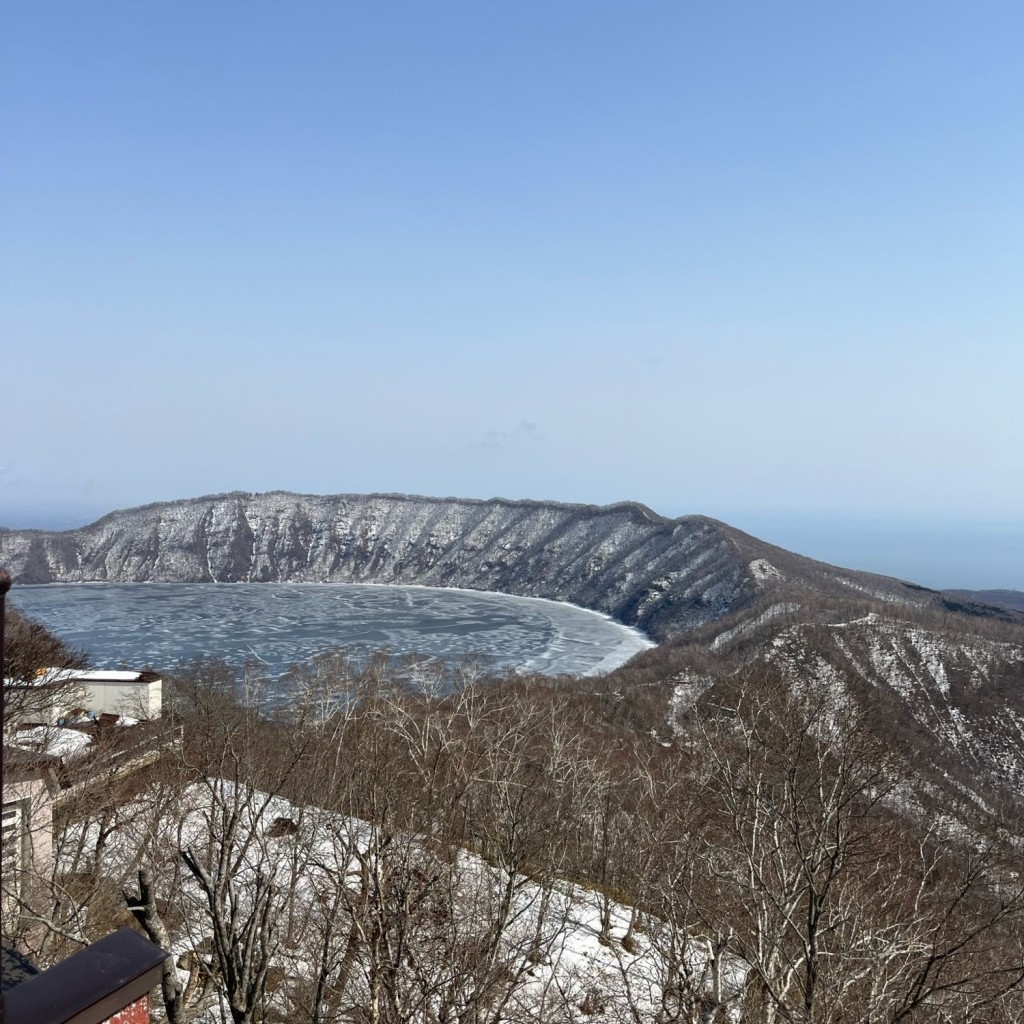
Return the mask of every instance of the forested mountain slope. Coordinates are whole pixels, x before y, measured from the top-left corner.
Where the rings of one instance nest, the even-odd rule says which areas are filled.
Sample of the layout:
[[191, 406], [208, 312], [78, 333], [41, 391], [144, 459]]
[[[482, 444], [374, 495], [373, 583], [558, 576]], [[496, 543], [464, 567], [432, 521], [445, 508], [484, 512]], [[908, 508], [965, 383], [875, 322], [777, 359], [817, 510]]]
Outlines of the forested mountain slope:
[[1024, 799], [1024, 645], [1009, 632], [1001, 639], [972, 635], [950, 628], [932, 628], [871, 613], [859, 619], [819, 627], [793, 626], [779, 632], [765, 652], [765, 662], [779, 667], [792, 686], [833, 690], [841, 705], [855, 703], [885, 710], [893, 741], [915, 757], [924, 778], [934, 773], [936, 783], [957, 788], [980, 807], [1000, 788]]
[[784, 600], [773, 594], [721, 620], [690, 631], [640, 655], [608, 677], [607, 687], [630, 698], [622, 702], [640, 728], [655, 729], [667, 721], [670, 733], [681, 728], [692, 708], [717, 704], [723, 691], [740, 679], [773, 680], [801, 700], [829, 702], [841, 716], [868, 715], [877, 738], [890, 749], [899, 750], [913, 768], [917, 802], [927, 815], [940, 806], [953, 813], [988, 813], [1005, 800], [1024, 809], [1024, 628], [1020, 623], [930, 607], [894, 606], [876, 599], [855, 600], [805, 595], [802, 602], [791, 591]]
[[145, 506], [113, 513], [86, 527], [66, 532], [0, 531], [0, 559], [19, 583], [96, 581], [252, 582], [273, 581], [368, 582], [463, 587], [567, 601], [608, 614], [661, 640], [751, 606], [776, 591], [800, 602], [805, 596], [867, 596], [897, 606], [932, 606], [944, 597], [885, 577], [834, 568], [774, 547], [701, 515], [669, 520], [634, 502], [601, 507], [530, 501], [437, 499], [399, 495], [314, 496], [275, 492], [266, 494], [235, 493]]

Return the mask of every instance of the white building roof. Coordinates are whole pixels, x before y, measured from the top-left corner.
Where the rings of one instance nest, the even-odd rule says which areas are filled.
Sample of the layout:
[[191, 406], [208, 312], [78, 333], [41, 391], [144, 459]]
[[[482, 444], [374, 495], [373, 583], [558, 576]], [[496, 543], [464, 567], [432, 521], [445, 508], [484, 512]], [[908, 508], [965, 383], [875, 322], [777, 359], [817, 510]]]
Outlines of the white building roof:
[[136, 671], [95, 669], [90, 670], [58, 669], [52, 668], [40, 672], [36, 677], [27, 681], [4, 678], [4, 686], [49, 685], [75, 681], [83, 683], [144, 683], [155, 682], [159, 677], [153, 674]]
[[70, 673], [71, 677], [84, 682], [138, 682], [143, 681], [143, 673], [135, 671], [99, 670], [89, 670]]

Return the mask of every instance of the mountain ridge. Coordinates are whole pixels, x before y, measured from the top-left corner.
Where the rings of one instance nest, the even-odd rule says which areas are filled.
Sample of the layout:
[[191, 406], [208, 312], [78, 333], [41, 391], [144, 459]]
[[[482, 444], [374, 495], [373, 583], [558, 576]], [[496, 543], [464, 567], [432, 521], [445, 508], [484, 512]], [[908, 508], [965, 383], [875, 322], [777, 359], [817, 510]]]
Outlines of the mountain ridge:
[[0, 530], [0, 557], [18, 583], [105, 581], [128, 582], [372, 582], [454, 586], [567, 601], [611, 615], [661, 641], [757, 604], [776, 591], [788, 599], [801, 593], [853, 598], [866, 596], [893, 605], [937, 607], [942, 595], [898, 580], [824, 564], [767, 543], [710, 517], [695, 515], [669, 519], [634, 501], [599, 506], [524, 499], [458, 499], [399, 494], [331, 495], [236, 491], [115, 510], [87, 526], [67, 531]]

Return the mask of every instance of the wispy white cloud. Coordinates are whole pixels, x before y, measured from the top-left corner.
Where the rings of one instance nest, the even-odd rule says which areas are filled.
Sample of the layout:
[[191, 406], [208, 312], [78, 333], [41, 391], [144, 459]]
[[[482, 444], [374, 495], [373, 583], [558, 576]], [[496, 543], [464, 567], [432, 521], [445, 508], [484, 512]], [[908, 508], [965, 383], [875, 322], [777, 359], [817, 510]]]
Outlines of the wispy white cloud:
[[499, 449], [505, 448], [511, 445], [529, 443], [540, 443], [545, 439], [540, 432], [537, 424], [531, 421], [523, 420], [511, 430], [488, 429], [476, 440], [471, 443], [471, 447], [476, 448]]

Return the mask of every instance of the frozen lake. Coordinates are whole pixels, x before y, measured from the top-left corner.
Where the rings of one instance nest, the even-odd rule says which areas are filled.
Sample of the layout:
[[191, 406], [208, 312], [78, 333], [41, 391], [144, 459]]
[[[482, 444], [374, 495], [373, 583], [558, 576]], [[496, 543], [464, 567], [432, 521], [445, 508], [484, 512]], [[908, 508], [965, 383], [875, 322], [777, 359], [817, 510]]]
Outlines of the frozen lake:
[[264, 662], [273, 674], [338, 644], [368, 650], [386, 648], [395, 653], [424, 653], [453, 661], [466, 654], [484, 654], [493, 668], [547, 673], [590, 674], [610, 670], [652, 645], [643, 634], [599, 614], [569, 604], [486, 592], [403, 586], [298, 583], [276, 584], [123, 584], [89, 583], [14, 586], [8, 599], [24, 613], [46, 625], [67, 642], [88, 652], [97, 668], [150, 666], [165, 671], [197, 654], [212, 655], [237, 663], [254, 657]]

